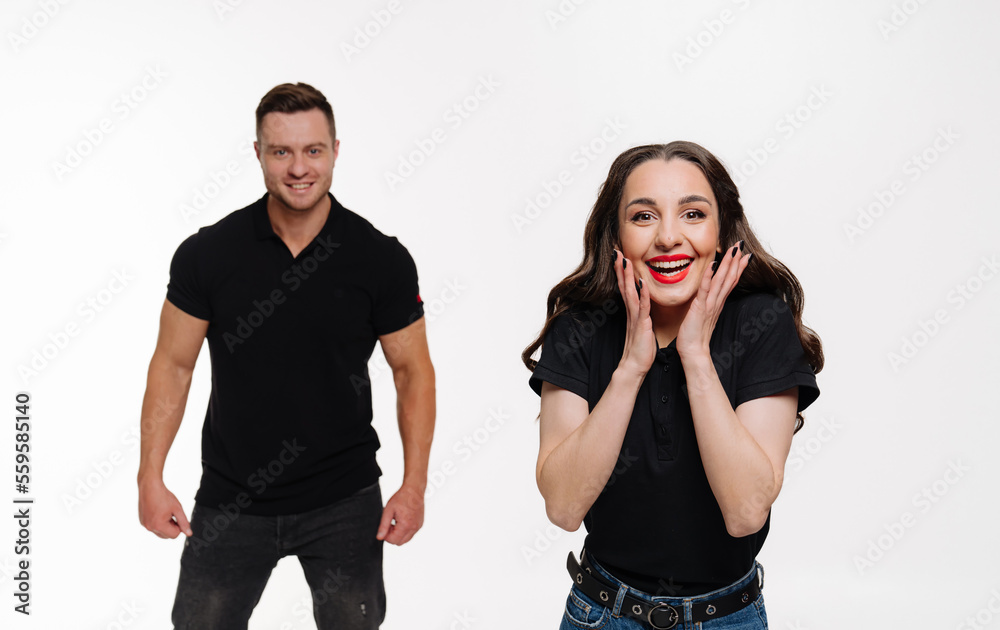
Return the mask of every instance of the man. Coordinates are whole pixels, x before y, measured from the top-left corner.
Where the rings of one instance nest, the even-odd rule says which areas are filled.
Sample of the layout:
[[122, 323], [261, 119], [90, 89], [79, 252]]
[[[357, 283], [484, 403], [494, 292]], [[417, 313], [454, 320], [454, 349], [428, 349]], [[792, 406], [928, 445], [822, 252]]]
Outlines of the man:
[[[142, 412], [139, 512], [142, 525], [162, 538], [187, 535], [173, 614], [176, 628], [244, 628], [277, 560], [296, 554], [311, 588], [318, 628], [377, 628], [383, 619], [382, 540], [402, 546], [420, 528], [434, 418], [434, 374], [428, 351], [415, 266], [405, 247], [338, 203], [329, 191], [339, 148], [331, 105], [316, 88], [302, 83], [278, 85], [258, 105], [256, 151], [268, 190], [264, 197], [183, 241], [173, 258], [156, 348], [150, 364]], [[212, 390], [202, 434], [203, 473], [190, 524], [179, 501], [163, 484], [164, 461], [180, 424], [196, 359], [207, 336], [212, 366]], [[373, 426], [367, 363], [378, 340], [394, 377], [405, 470], [402, 486], [382, 508], [375, 452], [379, 445]]]

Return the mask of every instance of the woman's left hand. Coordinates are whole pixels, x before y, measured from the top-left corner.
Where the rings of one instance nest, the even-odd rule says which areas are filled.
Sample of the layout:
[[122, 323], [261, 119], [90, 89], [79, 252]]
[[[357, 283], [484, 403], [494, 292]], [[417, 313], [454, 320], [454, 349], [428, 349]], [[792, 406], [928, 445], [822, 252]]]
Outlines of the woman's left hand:
[[677, 352], [681, 356], [695, 356], [698, 352], [709, 356], [709, 344], [713, 331], [726, 299], [738, 282], [752, 255], [742, 252], [742, 241], [724, 252], [713, 276], [713, 265], [707, 268], [702, 278], [701, 284], [678, 331], [676, 345]]

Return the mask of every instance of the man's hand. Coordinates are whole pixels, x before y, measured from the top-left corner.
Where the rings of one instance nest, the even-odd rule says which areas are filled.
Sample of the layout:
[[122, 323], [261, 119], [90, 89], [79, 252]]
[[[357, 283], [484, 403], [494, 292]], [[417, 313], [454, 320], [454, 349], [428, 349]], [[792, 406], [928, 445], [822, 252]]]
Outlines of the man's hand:
[[193, 535], [189, 522], [180, 503], [161, 481], [139, 484], [139, 520], [145, 528], [162, 538], [176, 538], [181, 532], [189, 537]]
[[402, 545], [409, 541], [423, 524], [424, 510], [424, 493], [415, 487], [404, 483], [400, 489], [388, 500], [385, 506], [376, 538], [395, 545]]

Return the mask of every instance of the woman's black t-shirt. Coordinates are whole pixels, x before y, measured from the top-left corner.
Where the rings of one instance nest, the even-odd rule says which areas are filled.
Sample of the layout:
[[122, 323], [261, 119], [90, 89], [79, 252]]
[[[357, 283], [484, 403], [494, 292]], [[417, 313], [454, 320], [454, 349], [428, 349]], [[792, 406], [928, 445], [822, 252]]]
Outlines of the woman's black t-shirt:
[[[681, 361], [673, 343], [659, 350], [641, 386], [615, 469], [585, 518], [587, 551], [618, 578], [650, 594], [685, 596], [704, 593], [732, 583], [749, 571], [768, 533], [770, 517], [758, 533], [739, 538], [728, 535], [720, 509], [707, 480], [696, 439]], [[815, 376], [798, 338], [791, 311], [781, 297], [760, 293], [728, 297], [710, 341], [710, 351], [717, 373], [734, 409], [746, 401], [779, 393], [798, 385], [798, 411], [805, 409], [819, 394]], [[587, 399], [591, 411], [602, 396], [623, 354], [626, 327], [624, 306], [620, 300], [610, 300], [602, 305], [578, 307], [556, 319], [544, 339], [541, 356], [529, 383], [539, 395], [544, 380]]]

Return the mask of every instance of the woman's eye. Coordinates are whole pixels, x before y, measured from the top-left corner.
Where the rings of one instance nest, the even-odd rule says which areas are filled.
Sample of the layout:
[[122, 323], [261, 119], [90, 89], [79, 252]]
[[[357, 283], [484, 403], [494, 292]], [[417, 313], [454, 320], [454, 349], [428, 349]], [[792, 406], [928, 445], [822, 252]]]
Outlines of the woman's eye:
[[706, 216], [704, 212], [700, 210], [689, 210], [684, 213], [684, 217], [690, 220], [703, 218]]
[[633, 215], [632, 220], [635, 222], [642, 222], [649, 221], [653, 219], [653, 215], [649, 212], [641, 211]]

